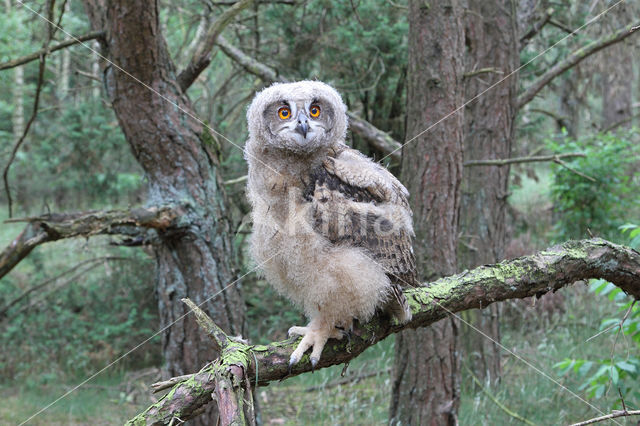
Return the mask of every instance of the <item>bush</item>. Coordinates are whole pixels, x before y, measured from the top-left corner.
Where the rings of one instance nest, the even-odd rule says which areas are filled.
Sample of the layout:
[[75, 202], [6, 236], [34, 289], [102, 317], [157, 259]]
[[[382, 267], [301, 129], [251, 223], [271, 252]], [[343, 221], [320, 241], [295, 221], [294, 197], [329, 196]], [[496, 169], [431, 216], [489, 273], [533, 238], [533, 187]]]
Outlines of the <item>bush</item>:
[[551, 191], [556, 219], [554, 230], [554, 239], [561, 240], [583, 238], [591, 234], [608, 239], [619, 240], [620, 235], [617, 229], [637, 212], [639, 205], [637, 195], [640, 189], [633, 176], [632, 162], [637, 161], [638, 148], [630, 139], [630, 135], [624, 136], [608, 133], [571, 141], [564, 134], [558, 142], [549, 141], [548, 145], [554, 153], [582, 152], [586, 157], [566, 161], [567, 167], [557, 164], [553, 165], [554, 178]]

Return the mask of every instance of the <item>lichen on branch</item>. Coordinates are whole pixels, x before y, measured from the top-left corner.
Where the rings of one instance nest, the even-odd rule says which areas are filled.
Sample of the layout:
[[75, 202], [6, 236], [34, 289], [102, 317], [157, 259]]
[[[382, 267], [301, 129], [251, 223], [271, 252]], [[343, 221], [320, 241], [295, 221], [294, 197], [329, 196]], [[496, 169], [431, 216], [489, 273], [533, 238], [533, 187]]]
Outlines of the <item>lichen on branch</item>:
[[[594, 278], [602, 278], [611, 282], [636, 299], [640, 299], [640, 253], [632, 249], [599, 239], [566, 242], [531, 255], [491, 265], [486, 265], [426, 284], [422, 287], [406, 290], [405, 294], [410, 304], [413, 315], [413, 320], [402, 326], [383, 316], [377, 316], [367, 324], [355, 324], [350, 341], [329, 341], [316, 368], [322, 368], [350, 361], [368, 348], [392, 334], [407, 328], [425, 327], [449, 315], [473, 308], [485, 308], [495, 302], [534, 296], [538, 297], [550, 291], [555, 291], [574, 282]], [[296, 337], [266, 345], [253, 345], [232, 339], [226, 339], [221, 358], [205, 366], [200, 372], [184, 377], [159, 401], [130, 421], [129, 424], [168, 424], [175, 417], [185, 420], [195, 417], [203, 405], [212, 401], [212, 394], [217, 391], [216, 383], [233, 383], [231, 393], [237, 399], [253, 386], [260, 386], [312, 370], [308, 354], [289, 372], [288, 360], [297, 343]], [[227, 418], [222, 420], [222, 424], [239, 420]]]

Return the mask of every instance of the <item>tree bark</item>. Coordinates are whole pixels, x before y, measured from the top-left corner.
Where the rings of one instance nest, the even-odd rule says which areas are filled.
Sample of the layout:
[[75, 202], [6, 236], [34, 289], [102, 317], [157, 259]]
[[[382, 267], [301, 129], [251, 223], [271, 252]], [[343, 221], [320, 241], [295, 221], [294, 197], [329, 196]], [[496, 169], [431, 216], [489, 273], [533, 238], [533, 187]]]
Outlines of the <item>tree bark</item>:
[[[612, 282], [633, 298], [640, 299], [640, 252], [599, 239], [569, 241], [534, 254], [492, 265], [487, 265], [405, 291], [414, 316], [408, 324], [401, 325], [379, 315], [367, 324], [356, 323], [350, 340], [332, 341], [332, 345], [327, 345], [316, 369], [348, 362], [389, 335], [408, 328], [426, 327], [456, 312], [487, 306], [500, 301], [530, 297], [540, 297], [548, 292], [553, 292], [576, 281], [592, 278], [602, 278]], [[206, 365], [198, 372], [151, 385], [155, 392], [172, 388], [166, 395], [128, 423], [134, 425], [169, 424], [176, 415], [185, 420], [196, 415], [215, 389], [221, 374], [231, 378], [243, 378], [248, 383], [234, 388], [233, 393], [239, 395], [250, 386], [261, 386], [313, 370], [307, 356], [289, 372], [288, 360], [299, 340], [295, 338], [263, 345], [251, 345], [228, 338], [219, 339], [219, 330], [207, 324], [205, 328], [217, 343], [224, 347], [222, 358]], [[415, 419], [412, 425], [437, 423], [432, 419]], [[415, 371], [421, 381], [432, 379], [427, 372]], [[232, 365], [244, 371], [231, 370]]]
[[[101, 42], [104, 56], [114, 63], [107, 65], [104, 74], [106, 91], [127, 140], [136, 158], [143, 168], [149, 183], [149, 200], [164, 204], [182, 204], [187, 206], [181, 221], [188, 224], [187, 231], [180, 235], [160, 235], [160, 242], [154, 244], [156, 267], [156, 287], [162, 328], [167, 328], [162, 345], [165, 361], [163, 372], [166, 377], [178, 375], [197, 370], [207, 361], [218, 357], [209, 340], [203, 337], [195, 321], [180, 299], [188, 297], [198, 304], [228, 333], [236, 335], [245, 333], [244, 303], [238, 285], [227, 286], [233, 283], [236, 275], [230, 235], [231, 230], [217, 157], [206, 146], [211, 137], [201, 122], [196, 120], [190, 101], [180, 88], [174, 67], [161, 31], [157, 2], [121, 0], [86, 0], [87, 11], [94, 29], [104, 29], [107, 33]], [[210, 403], [207, 415], [198, 419], [203, 424], [215, 424], [218, 415]]]
[[[605, 130], [614, 127], [630, 128], [632, 115], [633, 75], [632, 47], [626, 41], [614, 45], [602, 52], [600, 64], [600, 80], [602, 95], [602, 124], [601, 129]], [[626, 22], [632, 13], [633, 6], [623, 3], [610, 10], [610, 18], [617, 24]], [[604, 30], [608, 32], [613, 30], [611, 25], [603, 25]]]
[[[497, 262], [503, 259], [506, 242], [506, 216], [508, 185], [510, 166], [500, 167], [466, 167], [464, 171], [461, 194], [460, 225], [460, 243], [458, 247], [458, 265], [460, 270]], [[465, 99], [471, 99], [516, 69], [519, 63], [518, 34], [515, 12], [512, 0], [469, 0], [470, 13], [465, 13], [467, 50], [466, 61], [466, 70], [489, 67], [502, 72], [484, 74], [479, 78], [472, 77], [465, 79]], [[516, 112], [517, 76], [513, 75], [465, 108], [465, 130], [464, 161], [510, 158]], [[469, 327], [461, 327], [465, 358], [471, 369], [479, 378], [492, 382], [500, 378], [500, 350], [496, 344]], [[467, 312], [470, 322], [496, 341], [500, 341], [499, 322], [499, 305], [493, 305], [488, 309]]]
[[[435, 127], [427, 134], [412, 141], [403, 148], [402, 163], [403, 179], [410, 193], [416, 234], [416, 253], [418, 269], [422, 271], [422, 280], [431, 281], [438, 277], [452, 274], [456, 268], [456, 242], [460, 196], [459, 192], [462, 173], [463, 113], [457, 113]], [[409, 2], [409, 47], [407, 111], [407, 139], [414, 137], [434, 122], [457, 108], [463, 101], [463, 56], [464, 48], [463, 5], [457, 0], [428, 3], [415, 0]], [[393, 381], [393, 392], [390, 410], [390, 423], [443, 425], [456, 423], [459, 398], [459, 364], [457, 346], [457, 325], [452, 318], [448, 318], [426, 329], [405, 331], [397, 337]]]

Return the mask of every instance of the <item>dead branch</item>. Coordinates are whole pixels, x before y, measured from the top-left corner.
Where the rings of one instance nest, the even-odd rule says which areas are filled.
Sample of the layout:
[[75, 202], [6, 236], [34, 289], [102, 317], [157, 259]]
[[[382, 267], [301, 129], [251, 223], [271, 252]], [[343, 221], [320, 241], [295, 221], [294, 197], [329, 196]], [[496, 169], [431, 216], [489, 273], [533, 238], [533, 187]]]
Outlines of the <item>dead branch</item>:
[[182, 207], [163, 207], [139, 208], [124, 210], [96, 211], [62, 214], [52, 214], [36, 217], [9, 220], [5, 222], [16, 222], [23, 221], [28, 223], [24, 230], [0, 253], [0, 279], [10, 271], [36, 247], [41, 244], [67, 238], [86, 237], [103, 234], [130, 234], [133, 227], [134, 231], [151, 229], [162, 230], [180, 227], [178, 220], [183, 212]]
[[99, 38], [104, 36], [104, 31], [94, 31], [62, 42], [56, 45], [47, 48], [43, 48], [35, 52], [7, 62], [0, 63], [0, 71], [16, 67], [38, 59], [43, 55], [59, 50], [87, 41]]
[[[261, 0], [256, 3], [263, 4], [277, 4], [294, 5], [297, 3], [293, 0]], [[215, 6], [230, 6], [235, 5], [239, 2], [231, 0], [229, 1], [209, 1], [208, 4]]]
[[498, 398], [482, 385], [481, 381], [477, 377], [466, 364], [463, 363], [463, 366], [474, 382], [486, 396], [504, 412], [508, 415], [526, 424], [531, 426], [535, 426], [535, 424], [529, 420], [523, 417], [516, 412], [510, 409], [497, 399]]
[[594, 41], [574, 51], [562, 60], [557, 63], [534, 81], [523, 93], [518, 96], [517, 104], [518, 110], [535, 98], [537, 93], [558, 76], [578, 64], [591, 55], [613, 44], [620, 42], [636, 32], [640, 24], [640, 20], [634, 23], [626, 26], [609, 35]]
[[46, 53], [43, 53], [40, 57], [39, 70], [35, 96], [31, 115], [20, 137], [13, 147], [8, 160], [3, 171], [3, 178], [5, 193], [7, 197], [8, 211], [8, 216], [12, 218], [12, 209], [13, 201], [11, 196], [11, 192], [9, 184], [9, 171], [18, 151], [25, 140], [32, 125], [38, 113], [38, 110], [41, 92], [44, 81], [44, 73], [46, 62]]
[[[351, 111], [347, 111], [351, 131], [359, 135], [374, 148], [386, 154], [392, 153], [389, 156], [396, 161], [400, 160], [402, 145], [385, 132], [379, 129], [367, 121], [359, 117]], [[277, 71], [257, 61], [236, 47], [232, 45], [222, 36], [218, 36], [216, 43], [227, 56], [242, 67], [248, 72], [259, 77], [262, 80], [266, 82], [288, 82], [289, 80], [279, 75]]]
[[554, 158], [553, 161], [554, 162], [559, 165], [576, 174], [592, 182], [596, 182], [596, 179], [581, 172], [570, 166], [570, 165], [563, 161], [559, 158]]
[[539, 156], [517, 157], [509, 159], [472, 160], [464, 162], [463, 166], [467, 167], [476, 166], [504, 166], [512, 164], [536, 162], [541, 162], [554, 161], [564, 158], [585, 157], [585, 153], [566, 153], [564, 154], [559, 154], [544, 156]]
[[74, 275], [73, 279], [85, 273], [99, 265], [101, 262], [115, 260], [127, 260], [127, 258], [110, 256], [104, 256], [102, 257], [94, 258], [83, 261], [55, 276], [33, 286], [11, 301], [6, 304], [0, 311], [0, 320], [6, 317], [7, 311], [34, 292], [43, 288], [55, 282], [61, 278], [74, 272], [88, 264], [90, 265], [78, 274]]
[[221, 33], [233, 20], [239, 13], [251, 5], [254, 0], [242, 0], [235, 3], [228, 9], [224, 11], [210, 27], [201, 40], [197, 42], [195, 51], [189, 63], [185, 69], [178, 74], [177, 81], [183, 93], [192, 85], [192, 84], [200, 74], [210, 63], [212, 59], [212, 51], [216, 43], [216, 40]]
[[600, 417], [590, 419], [585, 421], [572, 424], [571, 426], [582, 426], [600, 422], [616, 418], [623, 417], [627, 417], [631, 416], [640, 415], [640, 410], [615, 410], [611, 413]]
[[[425, 286], [405, 291], [414, 317], [407, 325], [400, 325], [382, 316], [378, 316], [368, 323], [355, 325], [350, 341], [336, 341], [326, 347], [316, 369], [350, 361], [366, 349], [392, 334], [407, 328], [425, 327], [456, 312], [477, 308], [485, 308], [494, 302], [537, 296], [559, 289], [580, 280], [602, 278], [611, 282], [636, 299], [640, 298], [640, 252], [600, 239], [565, 242], [535, 254], [492, 265], [487, 265], [433, 282]], [[265, 345], [251, 345], [229, 339], [221, 357], [187, 379], [176, 384], [171, 391], [144, 412], [127, 423], [131, 425], [148, 424], [168, 424], [176, 413], [181, 413], [180, 418], [186, 420], [203, 405], [211, 401], [211, 393], [215, 391], [222, 364], [227, 375], [235, 386], [244, 379], [248, 384], [260, 386], [289, 377], [288, 360], [297, 343], [297, 337]], [[295, 375], [311, 371], [309, 355], [305, 355], [290, 374]], [[234, 388], [235, 395], [240, 395], [240, 390]], [[238, 367], [241, 371], [233, 370], [230, 365]]]
[[531, 29], [525, 34], [520, 38], [520, 43], [522, 47], [526, 44], [541, 31], [544, 26], [550, 21], [551, 17], [555, 11], [553, 8], [547, 8], [541, 18], [533, 24]]
[[470, 78], [480, 75], [488, 73], [493, 73], [501, 75], [505, 73], [504, 72], [496, 68], [492, 67], [486, 67], [488, 68], [483, 68], [472, 71], [466, 72], [463, 74], [463, 78], [467, 79]]

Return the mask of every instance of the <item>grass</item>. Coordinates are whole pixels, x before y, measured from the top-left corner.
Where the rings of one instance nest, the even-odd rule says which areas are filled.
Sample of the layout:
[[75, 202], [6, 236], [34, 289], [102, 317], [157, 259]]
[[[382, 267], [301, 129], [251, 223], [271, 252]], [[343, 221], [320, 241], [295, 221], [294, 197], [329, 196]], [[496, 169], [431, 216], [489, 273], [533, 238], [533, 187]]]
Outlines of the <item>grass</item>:
[[[45, 411], [29, 421], [28, 425], [109, 425], [122, 424], [152, 403], [148, 397], [133, 398], [132, 394], [127, 394], [122, 384], [125, 378], [124, 374], [116, 374], [111, 376], [100, 377], [56, 403]], [[37, 386], [28, 386], [17, 383], [0, 385], [0, 424], [7, 425], [21, 423], [42, 409], [73, 388], [74, 383], [60, 383]]]

